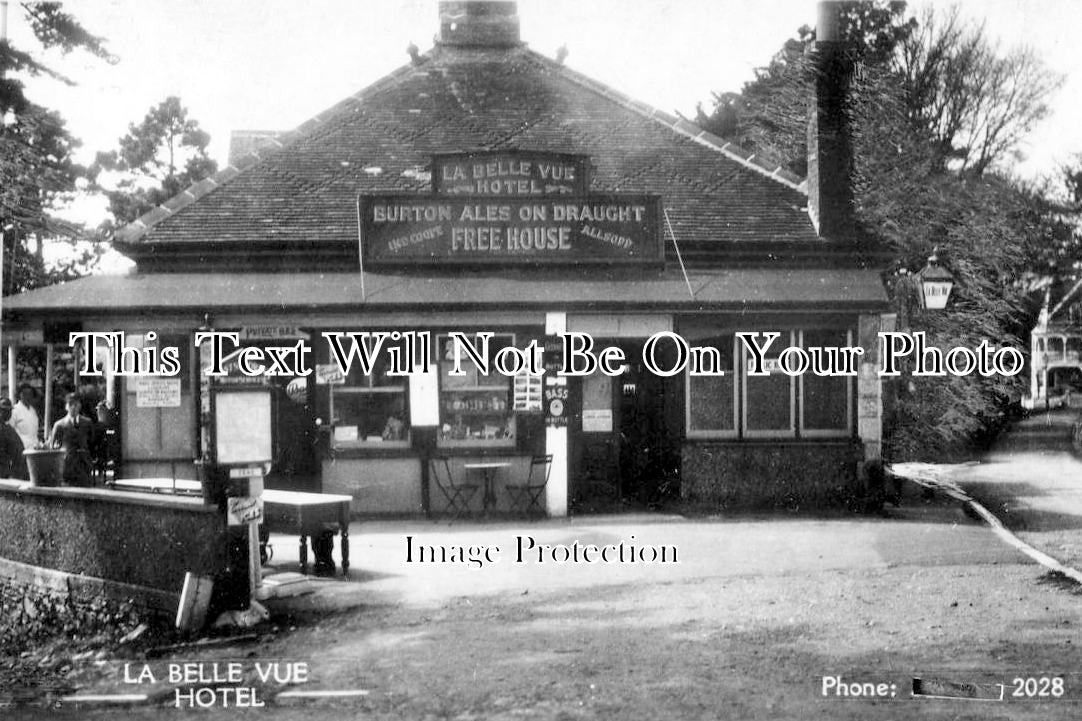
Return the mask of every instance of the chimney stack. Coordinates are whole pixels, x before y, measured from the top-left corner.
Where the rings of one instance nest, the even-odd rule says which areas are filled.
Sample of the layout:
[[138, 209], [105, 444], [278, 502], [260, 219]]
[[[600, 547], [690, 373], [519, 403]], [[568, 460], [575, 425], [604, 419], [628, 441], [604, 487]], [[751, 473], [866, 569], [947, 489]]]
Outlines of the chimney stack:
[[440, 0], [439, 6], [440, 24], [439, 42], [444, 45], [470, 47], [513, 47], [521, 44], [517, 3], [513, 0]]
[[812, 53], [815, 81], [809, 111], [808, 138], [808, 169], [807, 178], [810, 214], [819, 236], [837, 240], [854, 240], [853, 195], [852, 188], [853, 160], [852, 141], [847, 102], [854, 69], [852, 50], [842, 38], [843, 14], [856, 3], [849, 0], [824, 0], [819, 3], [815, 44]]

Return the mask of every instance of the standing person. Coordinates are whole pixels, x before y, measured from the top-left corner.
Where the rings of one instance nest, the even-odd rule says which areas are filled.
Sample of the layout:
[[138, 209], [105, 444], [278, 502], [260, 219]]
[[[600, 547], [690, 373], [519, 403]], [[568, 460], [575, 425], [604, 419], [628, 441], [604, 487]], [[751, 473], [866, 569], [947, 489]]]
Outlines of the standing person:
[[27, 478], [25, 459], [23, 455], [23, 443], [18, 433], [8, 424], [11, 418], [14, 406], [9, 398], [0, 398], [0, 478], [14, 478], [23, 479]]
[[115, 471], [115, 467], [118, 456], [116, 446], [117, 441], [115, 413], [108, 406], [107, 402], [103, 400], [96, 405], [96, 421], [93, 425], [90, 444], [90, 449], [95, 478], [107, 482], [110, 478], [110, 470]]
[[64, 483], [75, 486], [92, 486], [92, 465], [89, 447], [93, 430], [93, 420], [81, 414], [82, 405], [78, 395], [70, 392], [65, 398], [67, 415], [56, 422], [53, 427], [48, 444], [54, 447], [58, 446], [66, 451], [63, 475]]
[[25, 449], [32, 449], [38, 447], [41, 436], [39, 430], [39, 417], [34, 405], [36, 398], [36, 392], [32, 386], [24, 384], [19, 389], [18, 402], [13, 408], [9, 424], [18, 434]]

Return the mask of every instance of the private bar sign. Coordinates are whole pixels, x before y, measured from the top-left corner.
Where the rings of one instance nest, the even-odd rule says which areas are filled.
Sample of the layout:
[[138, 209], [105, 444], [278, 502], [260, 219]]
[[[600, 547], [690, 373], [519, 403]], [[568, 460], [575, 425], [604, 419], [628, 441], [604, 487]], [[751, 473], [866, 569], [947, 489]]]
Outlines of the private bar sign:
[[660, 229], [660, 196], [641, 194], [592, 194], [580, 196], [494, 198], [481, 196], [436, 197], [413, 194], [360, 196], [359, 203], [362, 242], [366, 266], [462, 263], [474, 264], [573, 263], [659, 263], [664, 259]]

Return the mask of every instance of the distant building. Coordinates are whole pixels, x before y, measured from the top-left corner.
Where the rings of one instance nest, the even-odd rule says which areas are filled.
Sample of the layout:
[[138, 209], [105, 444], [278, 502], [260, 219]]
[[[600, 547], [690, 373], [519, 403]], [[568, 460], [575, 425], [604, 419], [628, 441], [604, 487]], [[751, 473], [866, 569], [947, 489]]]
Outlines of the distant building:
[[1082, 280], [1065, 287], [1051, 287], [1046, 291], [1044, 303], [1036, 325], [1031, 333], [1030, 364], [1030, 391], [1022, 404], [1031, 410], [1070, 405], [1072, 392], [1082, 392]]

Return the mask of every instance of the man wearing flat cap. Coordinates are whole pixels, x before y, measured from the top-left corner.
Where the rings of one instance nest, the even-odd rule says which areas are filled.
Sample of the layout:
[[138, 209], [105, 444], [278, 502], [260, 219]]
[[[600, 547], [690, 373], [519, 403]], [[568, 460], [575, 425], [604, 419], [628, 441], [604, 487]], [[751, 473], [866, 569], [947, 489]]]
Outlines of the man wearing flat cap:
[[23, 455], [24, 445], [19, 435], [8, 423], [12, 415], [13, 407], [11, 400], [5, 397], [0, 399], [0, 478], [14, 478], [23, 479], [27, 478], [25, 459]]

